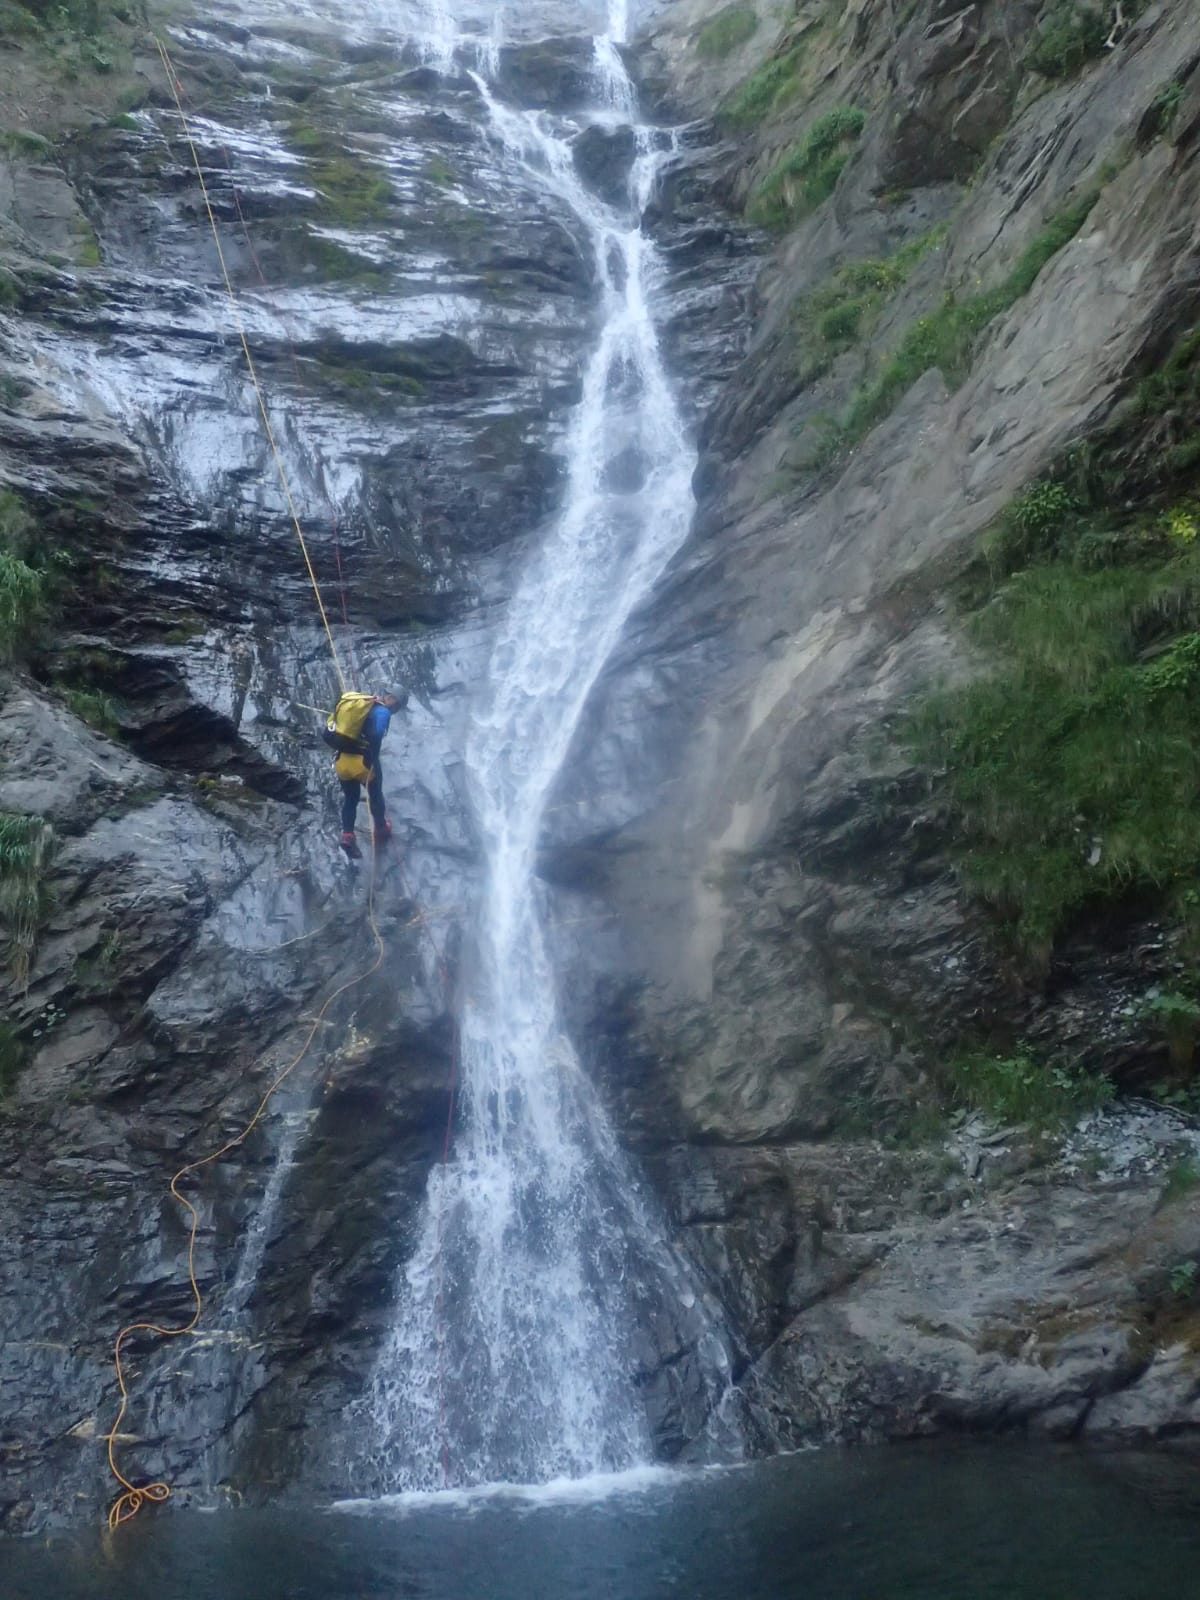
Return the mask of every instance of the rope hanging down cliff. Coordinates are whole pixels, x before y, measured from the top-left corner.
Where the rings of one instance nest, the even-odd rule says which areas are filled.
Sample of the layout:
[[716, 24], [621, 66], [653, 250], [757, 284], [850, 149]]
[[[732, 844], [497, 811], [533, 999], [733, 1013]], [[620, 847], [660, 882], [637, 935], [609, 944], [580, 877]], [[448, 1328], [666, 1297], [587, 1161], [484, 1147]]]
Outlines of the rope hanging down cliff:
[[269, 443], [290, 517], [296, 533], [329, 646], [335, 672], [343, 694], [347, 687], [326, 608], [269, 414], [247, 337], [240, 307], [227, 265], [219, 231], [199, 156], [182, 103], [181, 87], [163, 39], [156, 36], [155, 41], [171, 90], [203, 199], [233, 317], [253, 387], [265, 434]]
[[[181, 1167], [170, 1180], [170, 1192], [189, 1215], [187, 1270], [194, 1307], [190, 1320], [175, 1328], [148, 1321], [135, 1322], [121, 1329], [114, 1344], [114, 1362], [121, 1399], [118, 1414], [106, 1437], [108, 1466], [123, 1490], [109, 1511], [109, 1527], [114, 1530], [136, 1515], [145, 1503], [162, 1503], [172, 1494], [165, 1481], [136, 1486], [120, 1471], [115, 1453], [130, 1401], [122, 1357], [126, 1340], [140, 1332], [163, 1338], [178, 1338], [192, 1333], [201, 1319], [204, 1301], [196, 1276], [195, 1255], [200, 1219], [197, 1209], [178, 1186], [190, 1175], [212, 1165], [243, 1143], [262, 1119], [273, 1096], [305, 1058], [328, 1011], [339, 997], [380, 970], [386, 952], [374, 912], [376, 864], [373, 850], [371, 881], [368, 896], [368, 919], [377, 952], [371, 965], [335, 989], [320, 1007], [297, 1054], [267, 1087], [249, 1120], [239, 1132], [210, 1153]], [[202, 194], [232, 312], [265, 431], [328, 642], [335, 674], [344, 693], [346, 684], [329, 619], [252, 356], [199, 157], [182, 104], [179, 80], [164, 42], [155, 38]]]

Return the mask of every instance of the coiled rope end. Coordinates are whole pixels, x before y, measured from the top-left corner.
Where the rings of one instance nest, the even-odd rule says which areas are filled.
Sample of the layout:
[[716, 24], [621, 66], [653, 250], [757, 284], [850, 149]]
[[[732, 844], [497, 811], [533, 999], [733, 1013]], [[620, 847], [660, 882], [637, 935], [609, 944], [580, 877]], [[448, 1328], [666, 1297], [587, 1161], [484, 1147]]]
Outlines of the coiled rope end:
[[113, 1503], [108, 1516], [108, 1524], [111, 1531], [115, 1531], [125, 1523], [133, 1519], [147, 1502], [154, 1503], [162, 1503], [171, 1497], [171, 1489], [166, 1483], [157, 1482], [138, 1488], [129, 1488]]

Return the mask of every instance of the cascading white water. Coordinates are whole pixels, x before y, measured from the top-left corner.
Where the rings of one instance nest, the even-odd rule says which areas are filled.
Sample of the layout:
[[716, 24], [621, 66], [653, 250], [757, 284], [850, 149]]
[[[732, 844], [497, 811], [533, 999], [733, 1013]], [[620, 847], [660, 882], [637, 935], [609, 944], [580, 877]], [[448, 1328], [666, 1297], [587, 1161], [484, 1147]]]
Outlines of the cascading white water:
[[[378, 1363], [371, 1396], [384, 1484], [394, 1490], [505, 1479], [527, 1481], [623, 1469], [647, 1458], [650, 1438], [631, 1372], [635, 1285], [651, 1273], [666, 1299], [694, 1305], [685, 1270], [660, 1239], [560, 1021], [552, 967], [544, 936], [534, 858], [544, 809], [590, 692], [635, 606], [645, 597], [690, 526], [693, 455], [663, 367], [647, 297], [659, 265], [639, 223], [670, 139], [642, 131], [625, 214], [594, 198], [575, 174], [567, 134], [543, 115], [506, 109], [476, 76], [495, 140], [570, 208], [590, 238], [602, 295], [602, 326], [565, 447], [567, 480], [564, 508], [544, 545], [530, 558], [494, 643], [486, 697], [476, 710], [468, 739], [467, 766], [486, 872], [460, 1019], [461, 1097], [454, 1156], [432, 1175], [417, 1242], [400, 1287], [397, 1319]], [[623, 39], [625, 6], [612, 4], [608, 35], [596, 42], [596, 120], [608, 123], [633, 106], [633, 92], [616, 46]]]

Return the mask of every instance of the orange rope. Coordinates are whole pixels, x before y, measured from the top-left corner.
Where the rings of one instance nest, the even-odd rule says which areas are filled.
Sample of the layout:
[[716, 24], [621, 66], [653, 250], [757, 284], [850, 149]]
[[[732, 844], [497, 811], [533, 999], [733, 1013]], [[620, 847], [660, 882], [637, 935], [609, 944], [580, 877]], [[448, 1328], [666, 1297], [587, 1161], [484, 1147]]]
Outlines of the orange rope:
[[321, 1024], [333, 1003], [343, 994], [378, 971], [386, 953], [375, 915], [374, 902], [377, 854], [373, 842], [371, 883], [368, 899], [368, 918], [377, 953], [370, 967], [340, 985], [325, 1000], [316, 1015], [298, 1053], [268, 1086], [252, 1115], [240, 1132], [209, 1154], [180, 1168], [170, 1180], [170, 1192], [189, 1214], [190, 1222], [187, 1262], [188, 1278], [194, 1302], [193, 1314], [186, 1324], [172, 1328], [144, 1321], [128, 1325], [119, 1332], [114, 1347], [114, 1362], [121, 1399], [119, 1411], [110, 1431], [106, 1435], [109, 1470], [124, 1490], [109, 1510], [108, 1523], [113, 1531], [136, 1515], [146, 1502], [161, 1503], [170, 1497], [170, 1487], [163, 1481], [137, 1487], [118, 1468], [115, 1451], [130, 1401], [121, 1353], [126, 1339], [140, 1331], [171, 1339], [193, 1333], [203, 1313], [203, 1299], [196, 1275], [195, 1254], [200, 1219], [197, 1209], [178, 1186], [185, 1177], [217, 1162], [235, 1148], [241, 1145], [261, 1120], [272, 1097], [306, 1057]]
[[[371, 882], [368, 898], [368, 919], [377, 952], [371, 966], [339, 986], [323, 1001], [297, 1054], [267, 1087], [252, 1115], [241, 1131], [209, 1154], [180, 1168], [170, 1180], [170, 1193], [184, 1207], [190, 1219], [187, 1258], [188, 1279], [194, 1303], [193, 1315], [179, 1328], [143, 1321], [124, 1326], [115, 1340], [113, 1358], [121, 1399], [117, 1417], [106, 1436], [109, 1469], [123, 1490], [110, 1509], [108, 1524], [113, 1531], [135, 1516], [146, 1503], [162, 1503], [172, 1494], [168, 1484], [161, 1481], [139, 1486], [127, 1479], [117, 1464], [116, 1449], [130, 1402], [122, 1354], [126, 1340], [140, 1331], [162, 1338], [178, 1338], [194, 1332], [202, 1316], [204, 1301], [196, 1276], [195, 1257], [200, 1219], [198, 1211], [178, 1185], [190, 1175], [216, 1163], [245, 1140], [262, 1119], [273, 1096], [305, 1058], [330, 1007], [341, 995], [379, 970], [386, 952], [375, 914], [376, 850], [373, 837]], [[156, 36], [156, 43], [189, 148], [205, 206], [230, 304], [265, 430], [329, 644], [334, 667], [343, 694], [347, 688], [324, 602], [257, 374], [197, 150], [182, 104], [181, 87], [165, 44]]]

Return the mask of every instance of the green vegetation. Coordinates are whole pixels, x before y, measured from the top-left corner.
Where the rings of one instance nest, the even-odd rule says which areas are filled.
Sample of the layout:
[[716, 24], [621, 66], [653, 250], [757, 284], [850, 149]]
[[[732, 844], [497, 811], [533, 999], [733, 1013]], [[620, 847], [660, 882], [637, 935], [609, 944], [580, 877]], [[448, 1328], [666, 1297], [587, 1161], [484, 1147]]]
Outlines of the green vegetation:
[[315, 269], [314, 277], [321, 282], [333, 282], [369, 289], [384, 289], [392, 281], [389, 272], [384, 268], [353, 252], [334, 240], [324, 238], [310, 229], [294, 231], [284, 243], [285, 260], [299, 271]]
[[[1194, 368], [1198, 340], [1193, 330], [1127, 407], [1108, 449], [1128, 452], [1114, 461], [1096, 447], [1069, 452], [1055, 477], [1031, 486], [1013, 502], [985, 540], [968, 628], [993, 661], [990, 672], [960, 687], [928, 696], [907, 724], [912, 749], [942, 775], [945, 795], [959, 831], [963, 880], [996, 910], [1019, 952], [1035, 963], [1046, 961], [1057, 933], [1084, 907], [1139, 892], [1172, 904], [1188, 938], [1200, 941], [1200, 805], [1200, 506], [1185, 498], [1140, 514], [1130, 513], [1127, 473], [1146, 453], [1138, 437], [1153, 440], [1153, 471], [1159, 472], [1164, 419], [1176, 430], [1194, 428], [1200, 401]], [[1177, 1069], [1190, 1068], [1200, 1008], [1189, 995], [1167, 992], [1148, 999], [1145, 1009], [1164, 1027]]]
[[1169, 1283], [1171, 1294], [1178, 1299], [1190, 1299], [1196, 1288], [1200, 1268], [1195, 1260], [1186, 1260], [1179, 1263], [1170, 1270]]
[[25, 1062], [25, 1048], [16, 1029], [8, 1022], [0, 1022], [0, 1102], [10, 1097], [16, 1085], [16, 1080]]
[[435, 154], [427, 163], [425, 169], [425, 175], [432, 181], [440, 186], [447, 186], [453, 184], [456, 179], [455, 171], [447, 161], [440, 155]]
[[48, 140], [37, 134], [18, 129], [0, 129], [0, 152], [11, 157], [23, 157], [33, 159], [40, 159], [46, 156], [52, 148]]
[[1063, 1065], [1042, 1063], [1029, 1050], [1022, 1047], [1009, 1056], [978, 1050], [951, 1058], [942, 1069], [953, 1096], [960, 1104], [1004, 1122], [1029, 1123], [1045, 1129], [1067, 1122], [1110, 1101], [1114, 1092], [1112, 1082]]
[[33, 524], [19, 499], [9, 492], [0, 492], [0, 660], [11, 660], [16, 651], [46, 614], [50, 591], [50, 580], [44, 565], [36, 560], [33, 550]]
[[876, 379], [858, 391], [840, 422], [832, 430], [824, 454], [831, 455], [858, 442], [889, 413], [917, 379], [932, 368], [940, 368], [948, 383], [957, 387], [966, 377], [983, 333], [992, 322], [1028, 292], [1047, 263], [1077, 234], [1098, 199], [1098, 190], [1090, 190], [1078, 203], [1056, 216], [1024, 250], [1012, 270], [995, 288], [961, 299], [947, 294], [940, 308], [910, 325]]
[[793, 43], [780, 54], [773, 56], [733, 93], [719, 111], [719, 119], [729, 127], [743, 129], [756, 126], [771, 113], [791, 103], [799, 96], [802, 86], [801, 73], [805, 52], [803, 44]]
[[391, 181], [359, 153], [348, 149], [336, 135], [312, 124], [296, 121], [288, 131], [289, 144], [308, 161], [313, 186], [320, 191], [323, 211], [332, 220], [346, 227], [366, 226], [383, 221], [390, 213], [394, 199]]
[[1160, 88], [1149, 108], [1145, 128], [1145, 138], [1167, 137], [1173, 130], [1184, 95], [1184, 84], [1177, 80], [1172, 80]]
[[1102, 56], [1111, 38], [1115, 44], [1124, 29], [1143, 12], [1150, 0], [1123, 0], [1120, 6], [1088, 0], [1057, 0], [1036, 30], [1023, 58], [1024, 64], [1043, 76], [1053, 79], [1064, 79], [1077, 75], [1088, 63]]
[[88, 268], [100, 267], [102, 260], [99, 241], [94, 231], [89, 226], [85, 231], [81, 231], [78, 236], [78, 242], [75, 253], [76, 264]]
[[1102, 53], [1108, 32], [1105, 15], [1097, 6], [1081, 3], [1077, 0], [1059, 0], [1037, 29], [1025, 53], [1024, 63], [1043, 76], [1059, 79], [1075, 75], [1090, 61]]
[[1184, 1198], [1195, 1190], [1200, 1183], [1200, 1165], [1190, 1158], [1182, 1158], [1173, 1164], [1167, 1173], [1159, 1201], [1159, 1205], [1167, 1205]]
[[119, 0], [58, 0], [52, 4], [39, 0], [0, 0], [0, 36], [24, 40], [53, 60], [56, 76], [68, 82], [80, 76], [80, 72], [106, 74], [129, 63], [128, 28], [145, 20], [140, 5]]
[[1175, 478], [1200, 466], [1200, 323], [1180, 338], [1170, 354], [1138, 387], [1130, 403], [1124, 409], [1126, 424], [1131, 429], [1140, 423], [1153, 423], [1155, 435], [1155, 462], [1159, 477]]
[[696, 39], [696, 49], [702, 57], [713, 59], [723, 57], [749, 40], [758, 29], [758, 17], [752, 5], [732, 4], [716, 14], [701, 30]]
[[838, 107], [819, 119], [802, 139], [789, 150], [766, 177], [756, 185], [747, 202], [746, 213], [748, 220], [779, 232], [789, 227], [820, 205], [832, 192], [866, 121], [865, 113], [854, 107]]
[[45, 907], [44, 874], [53, 839], [52, 829], [42, 818], [10, 813], [0, 813], [0, 918], [9, 942], [9, 963], [19, 983], [25, 980]]
[[1181, 1071], [1187, 1071], [1193, 1064], [1197, 1027], [1200, 1022], [1200, 1004], [1190, 996], [1170, 990], [1153, 993], [1143, 1001], [1140, 1010], [1142, 1014], [1162, 1027], [1166, 1036], [1172, 1066]]
[[118, 733], [120, 726], [120, 711], [117, 701], [111, 696], [99, 690], [88, 688], [70, 688], [65, 691], [64, 697], [71, 712], [78, 718], [99, 731], [112, 736]]
[[347, 359], [323, 356], [314, 363], [321, 384], [339, 392], [345, 402], [369, 405], [391, 395], [417, 399], [425, 393], [425, 383], [410, 370], [404, 370], [403, 356], [397, 355], [393, 366], [373, 366]]
[[1015, 575], [973, 619], [972, 632], [1001, 662], [996, 671], [961, 688], [930, 696], [909, 727], [914, 745], [924, 758], [945, 771], [948, 797], [968, 842], [962, 865], [966, 881], [1012, 925], [1018, 946], [1029, 956], [1044, 958], [1069, 915], [1093, 899], [1115, 897], [1134, 888], [1163, 890], [1187, 885], [1200, 868], [1200, 631], [1200, 559], [1190, 550], [1124, 566], [1091, 570], [1070, 558], [1041, 564]]
[[945, 240], [946, 228], [938, 227], [909, 242], [891, 256], [851, 263], [841, 268], [818, 289], [798, 302], [792, 313], [792, 327], [796, 339], [798, 368], [805, 382], [811, 382], [823, 373], [837, 354], [862, 340], [872, 329], [881, 310], [907, 281], [918, 264]]

